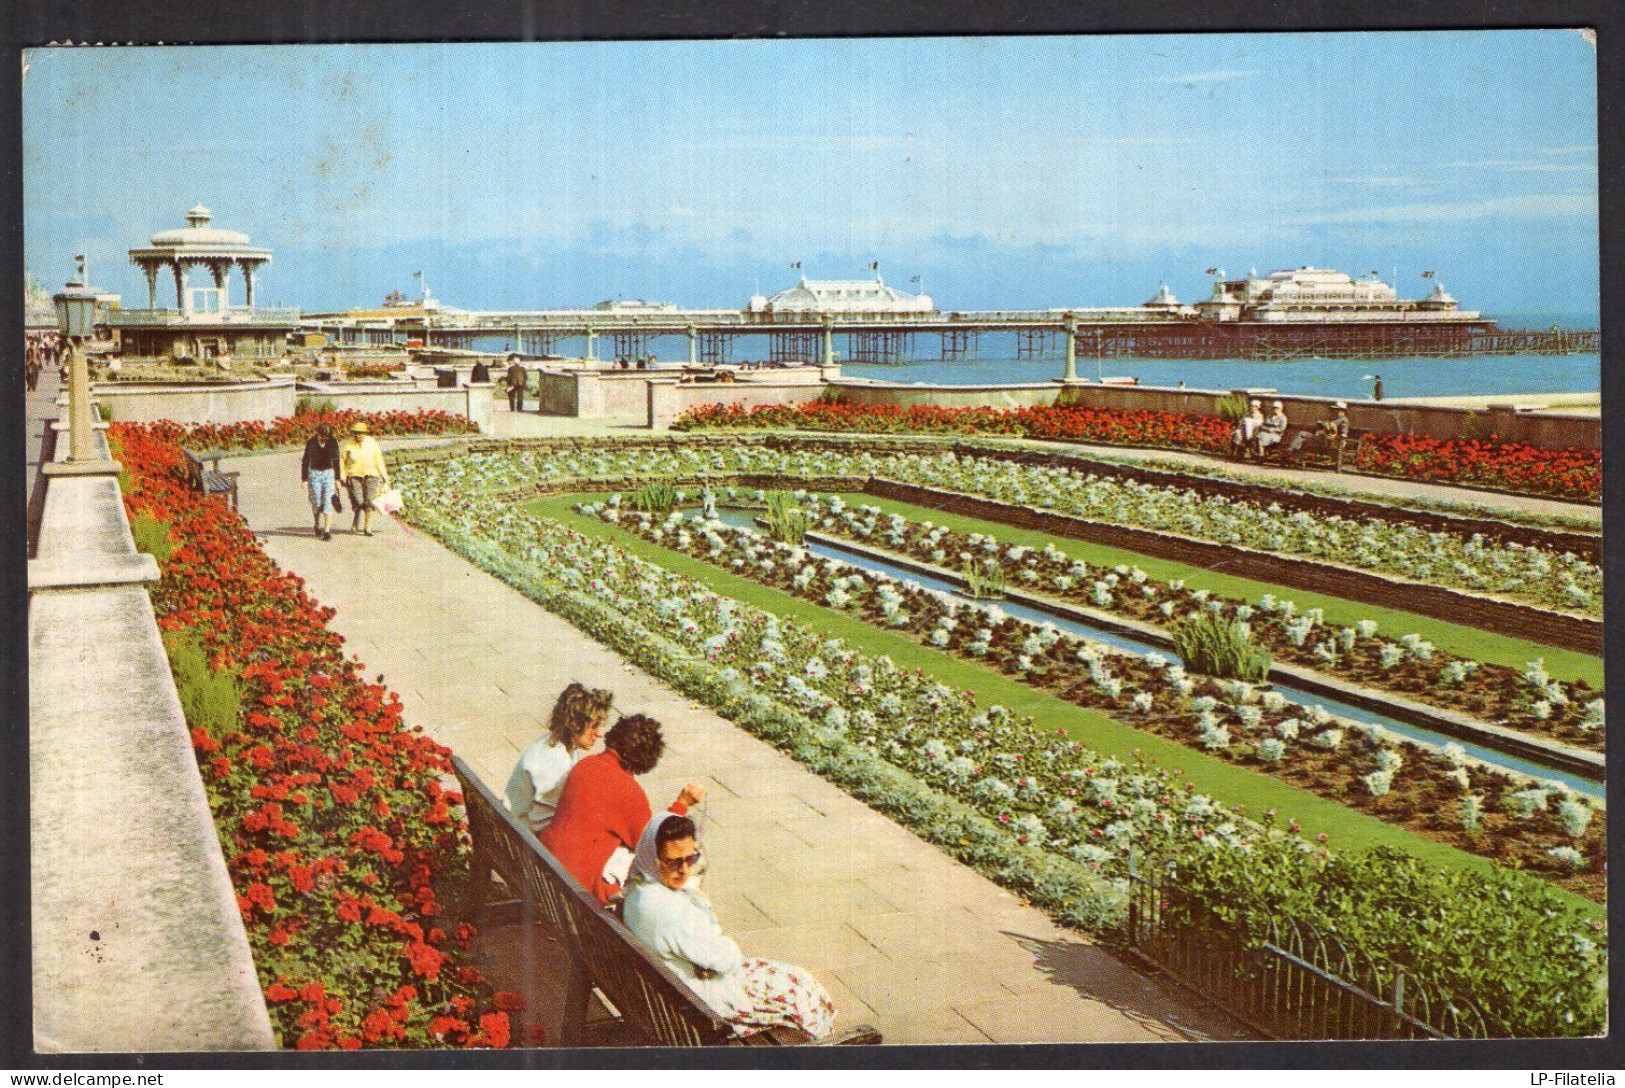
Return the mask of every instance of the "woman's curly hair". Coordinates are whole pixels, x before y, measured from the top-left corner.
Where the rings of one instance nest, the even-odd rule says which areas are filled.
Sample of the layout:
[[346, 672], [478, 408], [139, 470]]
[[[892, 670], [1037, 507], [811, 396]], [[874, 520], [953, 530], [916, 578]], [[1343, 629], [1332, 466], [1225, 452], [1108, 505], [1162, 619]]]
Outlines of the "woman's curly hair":
[[617, 753], [625, 769], [636, 776], [647, 773], [656, 766], [665, 748], [659, 721], [645, 715], [636, 714], [619, 718], [605, 738], [606, 748]]
[[589, 689], [577, 682], [572, 682], [560, 695], [553, 708], [549, 730], [551, 740], [568, 748], [580, 733], [594, 723], [602, 724], [612, 702], [612, 693], [602, 689]]

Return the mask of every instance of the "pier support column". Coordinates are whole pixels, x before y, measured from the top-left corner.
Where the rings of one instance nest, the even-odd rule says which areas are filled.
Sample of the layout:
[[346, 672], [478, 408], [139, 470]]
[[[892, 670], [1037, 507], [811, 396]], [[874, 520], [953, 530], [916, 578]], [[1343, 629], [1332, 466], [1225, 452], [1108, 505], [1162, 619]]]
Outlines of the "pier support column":
[[832, 367], [834, 363], [833, 332], [833, 322], [826, 318], [823, 324], [822, 335], [822, 355], [821, 362], [823, 367]]
[[586, 346], [585, 359], [589, 361], [596, 361], [596, 343], [597, 333], [589, 324], [586, 328]]
[[[696, 327], [691, 325], [686, 329], [687, 343], [687, 361], [690, 368], [697, 364], [697, 347], [698, 333]], [[656, 426], [651, 413], [651, 428]]]
[[1078, 381], [1077, 368], [1077, 352], [1076, 348], [1077, 334], [1077, 326], [1075, 321], [1069, 319], [1065, 326], [1065, 367], [1063, 381], [1068, 382], [1074, 382]]

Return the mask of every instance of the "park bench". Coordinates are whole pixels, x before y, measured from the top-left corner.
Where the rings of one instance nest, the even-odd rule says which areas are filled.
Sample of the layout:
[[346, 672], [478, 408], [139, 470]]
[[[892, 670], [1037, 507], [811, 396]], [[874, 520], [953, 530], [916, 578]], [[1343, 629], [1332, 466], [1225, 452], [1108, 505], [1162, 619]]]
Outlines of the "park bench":
[[[183, 451], [186, 460], [188, 481], [192, 488], [206, 495], [227, 495], [232, 508], [236, 510], [238, 503], [238, 482], [239, 472], [220, 472], [219, 467], [221, 456], [201, 458], [190, 451]], [[209, 461], [209, 467], [205, 468], [205, 460]]]
[[[477, 917], [492, 889], [495, 875], [518, 900], [489, 906], [516, 906], [525, 934], [527, 1008], [534, 1009], [538, 972], [563, 975], [565, 1000], [555, 1043], [566, 1046], [589, 1045], [604, 1036], [606, 1025], [632, 1035], [644, 1046], [709, 1046], [867, 1045], [881, 1042], [880, 1032], [863, 1025], [816, 1040], [794, 1029], [781, 1027], [741, 1037], [569, 874], [459, 757], [453, 757], [453, 768], [460, 783], [474, 843], [470, 893], [462, 911], [467, 917]], [[555, 939], [561, 953], [545, 963], [537, 955], [536, 924], [541, 924]], [[588, 1021], [593, 1000], [609, 1016]]]

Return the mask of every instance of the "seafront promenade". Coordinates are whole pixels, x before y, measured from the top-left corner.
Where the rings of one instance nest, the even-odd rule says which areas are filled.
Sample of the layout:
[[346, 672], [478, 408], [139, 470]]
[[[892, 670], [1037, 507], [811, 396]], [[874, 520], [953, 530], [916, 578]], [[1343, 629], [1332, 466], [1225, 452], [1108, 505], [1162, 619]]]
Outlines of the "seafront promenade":
[[[648, 712], [662, 720], [668, 742], [665, 757], [644, 785], [658, 808], [688, 780], [702, 780], [711, 790], [699, 819], [710, 865], [705, 884], [725, 927], [750, 954], [800, 963], [824, 981], [840, 1008], [841, 1024], [872, 1023], [893, 1043], [1092, 1041], [1151, 1042], [1247, 1037], [1241, 1027], [1165, 981], [1145, 975], [1039, 912], [715, 714], [693, 703], [505, 585], [400, 522], [391, 521], [371, 540], [339, 532], [325, 544], [311, 535], [296, 451], [235, 459], [225, 467], [241, 472], [241, 510], [276, 562], [303, 577], [312, 596], [338, 611], [332, 623], [357, 657], [403, 699], [406, 719], [455, 751], [500, 790], [519, 751], [541, 732], [556, 694], [573, 679], [614, 690], [620, 713]], [[518, 934], [508, 930], [484, 948], [493, 976], [510, 979]], [[534, 431], [527, 417], [498, 413], [499, 432]]]

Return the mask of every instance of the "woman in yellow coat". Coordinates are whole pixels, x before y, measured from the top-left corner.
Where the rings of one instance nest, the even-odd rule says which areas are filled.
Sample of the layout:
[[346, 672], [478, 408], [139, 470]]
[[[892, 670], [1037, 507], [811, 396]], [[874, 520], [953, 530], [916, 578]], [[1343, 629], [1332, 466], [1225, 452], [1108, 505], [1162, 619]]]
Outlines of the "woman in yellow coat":
[[378, 496], [391, 485], [382, 450], [366, 423], [359, 421], [351, 425], [348, 440], [340, 446], [340, 476], [345, 485], [351, 501], [353, 514], [352, 531], [372, 537], [372, 518]]

